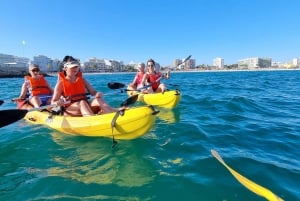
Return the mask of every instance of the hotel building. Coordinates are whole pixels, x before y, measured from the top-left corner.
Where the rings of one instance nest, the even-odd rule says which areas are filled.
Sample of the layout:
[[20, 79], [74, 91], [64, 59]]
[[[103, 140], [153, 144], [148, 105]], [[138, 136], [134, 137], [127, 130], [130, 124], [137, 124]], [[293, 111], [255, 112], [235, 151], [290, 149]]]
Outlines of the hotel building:
[[218, 67], [216, 68], [223, 69], [224, 67], [224, 59], [222, 58], [216, 58], [214, 59], [213, 60], [213, 66]]
[[250, 58], [247, 58], [239, 60], [238, 61], [238, 68], [241, 69], [252, 69], [263, 68], [267, 68], [271, 67], [272, 63], [272, 59], [270, 58], [265, 58], [254, 57]]

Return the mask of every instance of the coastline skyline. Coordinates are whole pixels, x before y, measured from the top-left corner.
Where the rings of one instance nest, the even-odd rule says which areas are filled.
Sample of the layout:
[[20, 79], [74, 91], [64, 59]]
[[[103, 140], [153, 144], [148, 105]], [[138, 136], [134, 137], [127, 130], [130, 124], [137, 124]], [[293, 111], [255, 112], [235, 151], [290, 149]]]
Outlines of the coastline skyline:
[[299, 1], [292, 0], [286, 1], [256, 0], [250, 1], [241, 1], [231, 0], [224, 2], [203, 0], [199, 1], [190, 0], [177, 2], [169, 0], [161, 1], [142, 2], [131, 0], [121, 1], [117, 0], [105, 1], [72, 2], [68, 0], [62, 1], [57, 0], [46, 2], [31, 0], [27, 2], [17, 1], [4, 1], [1, 5], [0, 21], [3, 28], [0, 34], [0, 52], [7, 54], [31, 58], [36, 55], [45, 55], [51, 58], [61, 59], [66, 55], [72, 55], [84, 61], [92, 57], [112, 59], [121, 61], [125, 63], [136, 62], [144, 62], [151, 57], [163, 66], [172, 65], [174, 59], [182, 59], [191, 54], [198, 64], [211, 64], [214, 58], [221, 57], [227, 65], [234, 64], [240, 59], [252, 57], [268, 57], [277, 62], [287, 62], [300, 57], [299, 42], [300, 29], [297, 21], [300, 17], [297, 9], [300, 5]]

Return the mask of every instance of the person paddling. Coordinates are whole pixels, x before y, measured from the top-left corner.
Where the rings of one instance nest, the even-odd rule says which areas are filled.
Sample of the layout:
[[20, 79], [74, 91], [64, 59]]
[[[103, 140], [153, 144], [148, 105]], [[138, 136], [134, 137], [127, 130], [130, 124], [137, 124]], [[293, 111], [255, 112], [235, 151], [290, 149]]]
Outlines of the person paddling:
[[[76, 60], [72, 60], [74, 61], [69, 61], [64, 64], [64, 71], [58, 73], [58, 80], [54, 89], [54, 92], [52, 100], [52, 104], [55, 104], [59, 106], [63, 106], [64, 115], [69, 116], [89, 116], [95, 114], [100, 114], [114, 112], [117, 110], [107, 104], [102, 98], [103, 94], [97, 91], [92, 87], [88, 81], [84, 79], [81, 71], [80, 70], [80, 63]], [[89, 101], [86, 92], [94, 96], [93, 100]]]
[[29, 67], [29, 74], [25, 76], [25, 80], [22, 86], [20, 94], [17, 100], [23, 100], [22, 104], [18, 106], [19, 109], [28, 102], [31, 105], [36, 108], [46, 105], [50, 104], [53, 91], [49, 84], [42, 74], [40, 72], [40, 68], [38, 65], [34, 64], [30, 64]]
[[165, 74], [163, 74], [159, 71], [155, 71], [155, 62], [153, 59], [149, 59], [147, 62], [148, 71], [144, 76], [142, 82], [143, 83], [148, 83], [152, 86], [148, 88], [148, 93], [154, 92], [157, 93], [162, 92], [162, 93], [167, 90], [167, 88], [164, 84], [160, 82], [161, 78], [168, 79], [170, 78], [170, 71], [169, 71]]

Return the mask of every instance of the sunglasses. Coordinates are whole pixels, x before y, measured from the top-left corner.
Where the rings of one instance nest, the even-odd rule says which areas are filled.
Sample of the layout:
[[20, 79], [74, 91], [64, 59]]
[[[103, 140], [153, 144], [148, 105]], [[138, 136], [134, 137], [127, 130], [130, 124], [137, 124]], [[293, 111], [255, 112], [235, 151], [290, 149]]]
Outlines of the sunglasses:
[[150, 67], [154, 67], [154, 65], [152, 64], [146, 66]]
[[34, 72], [40, 72], [40, 70], [38, 69], [34, 69], [30, 71]]

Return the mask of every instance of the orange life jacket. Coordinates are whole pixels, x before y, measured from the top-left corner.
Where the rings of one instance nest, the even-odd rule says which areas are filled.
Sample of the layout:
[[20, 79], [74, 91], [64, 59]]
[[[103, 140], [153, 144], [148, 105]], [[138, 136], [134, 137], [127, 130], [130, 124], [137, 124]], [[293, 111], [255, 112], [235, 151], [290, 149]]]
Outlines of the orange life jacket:
[[72, 101], [70, 102], [75, 102], [81, 100], [85, 100], [87, 99], [86, 95], [86, 91], [83, 77], [82, 76], [82, 72], [79, 72], [77, 75], [76, 81], [74, 82], [70, 82], [66, 77], [63, 71], [59, 73], [59, 78], [63, 83], [63, 95], [66, 99]]
[[40, 75], [42, 76], [38, 79], [36, 79], [28, 75], [29, 76], [25, 76], [25, 81], [26, 79], [29, 83], [29, 91], [31, 96], [46, 95], [51, 94], [51, 91], [48, 86], [47, 82], [44, 77], [44, 76]]

